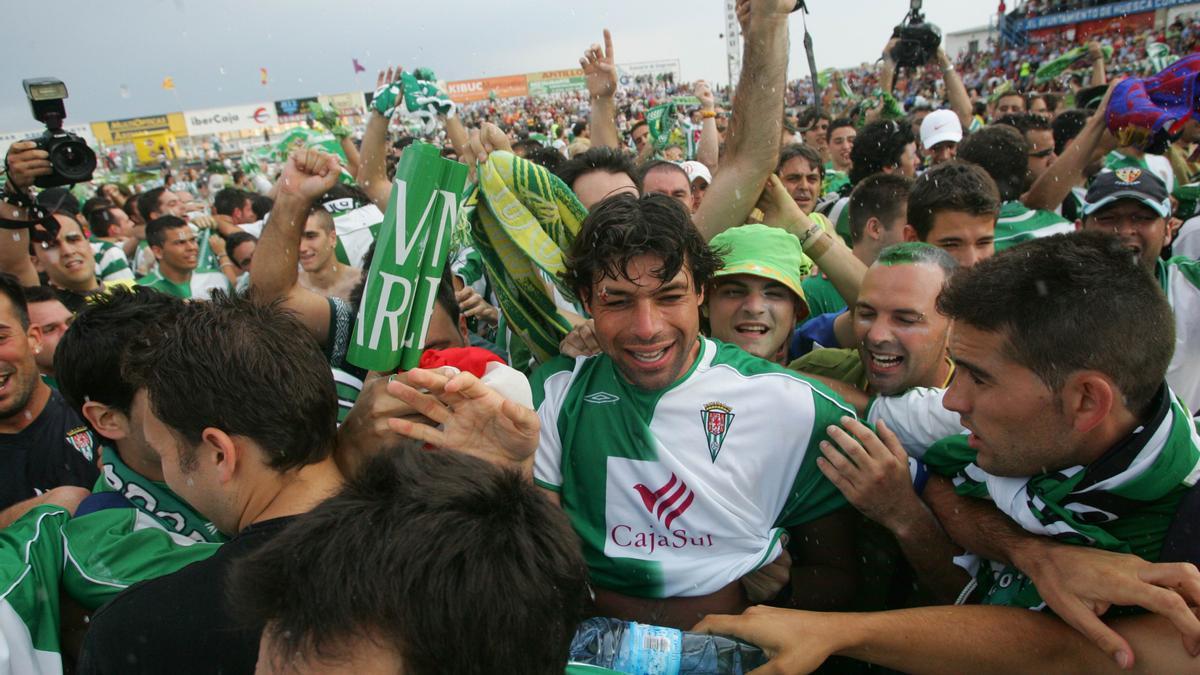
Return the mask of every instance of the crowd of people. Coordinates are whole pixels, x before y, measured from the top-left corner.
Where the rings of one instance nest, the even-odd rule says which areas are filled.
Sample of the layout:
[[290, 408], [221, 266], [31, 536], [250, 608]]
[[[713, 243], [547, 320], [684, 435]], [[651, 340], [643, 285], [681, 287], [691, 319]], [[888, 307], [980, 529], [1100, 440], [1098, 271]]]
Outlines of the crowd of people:
[[[1158, 155], [1107, 128], [1110, 62], [1099, 44], [1083, 50], [1088, 82], [1061, 96], [1028, 89], [1017, 79], [981, 92], [942, 49], [917, 73], [897, 67], [889, 41], [876, 68], [835, 75], [821, 102], [786, 82], [791, 0], [737, 0], [745, 48], [737, 90], [660, 79], [619, 87], [611, 33], [582, 53], [587, 92], [455, 106], [405, 70], [382, 71], [363, 129], [339, 129], [333, 144], [302, 139], [232, 184], [221, 173], [168, 169], [157, 186], [113, 182], [35, 189], [54, 172], [45, 152], [26, 140], [8, 150], [0, 228], [0, 589], [0, 668], [15, 673], [309, 672], [522, 673], [658, 672], [688, 632], [734, 637], [762, 650], [767, 672], [1194, 672], [1200, 669], [1200, 281], [1196, 119]], [[378, 285], [381, 228], [405, 228], [405, 204], [392, 179], [416, 144], [429, 142], [470, 169], [448, 261], [435, 288], [417, 369], [370, 371], [353, 356]], [[597, 652], [579, 625], [594, 616], [656, 627]], [[414, 136], [393, 123], [417, 82], [430, 123]]]

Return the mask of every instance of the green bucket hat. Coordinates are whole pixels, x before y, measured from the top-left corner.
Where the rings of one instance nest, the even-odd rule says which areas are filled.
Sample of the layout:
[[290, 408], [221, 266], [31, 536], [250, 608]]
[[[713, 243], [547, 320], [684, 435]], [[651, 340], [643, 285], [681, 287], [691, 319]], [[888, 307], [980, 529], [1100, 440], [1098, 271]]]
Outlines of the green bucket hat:
[[710, 242], [710, 246], [721, 253], [725, 265], [713, 277], [744, 274], [766, 278], [779, 282], [794, 292], [807, 307], [807, 302], [800, 282], [812, 269], [812, 262], [803, 252], [800, 242], [796, 236], [781, 229], [760, 224], [748, 224], [728, 229], [715, 236]]

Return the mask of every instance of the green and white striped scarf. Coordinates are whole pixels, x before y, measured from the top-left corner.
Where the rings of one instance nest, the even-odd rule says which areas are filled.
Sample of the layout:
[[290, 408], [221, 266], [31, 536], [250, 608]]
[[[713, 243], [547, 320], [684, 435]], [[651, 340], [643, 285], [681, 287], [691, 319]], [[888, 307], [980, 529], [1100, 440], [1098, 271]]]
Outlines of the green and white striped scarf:
[[[478, 167], [479, 185], [468, 192], [460, 219], [460, 227], [466, 227], [471, 244], [479, 254], [508, 326], [528, 347], [538, 362], [544, 362], [558, 354], [558, 345], [572, 327], [559, 312], [543, 281], [546, 277], [558, 284], [559, 275], [564, 271], [564, 256], [581, 227], [587, 212], [571, 190], [558, 178], [544, 168], [506, 152], [494, 152]], [[559, 286], [559, 290], [569, 298], [574, 291]]]
[[[1027, 531], [1066, 543], [1137, 555], [1152, 561], [1157, 559], [1180, 499], [1200, 477], [1200, 437], [1189, 411], [1164, 384], [1151, 419], [1093, 463], [1021, 478], [991, 476], [975, 464], [975, 451], [968, 447], [965, 436], [955, 436], [935, 443], [922, 458], [932, 471], [952, 477], [959, 495], [988, 499]], [[984, 603], [1040, 609], [1045, 606], [1032, 582], [1015, 567], [994, 564], [983, 567], [977, 580], [985, 592]]]
[[102, 473], [93, 489], [93, 493], [116, 492], [121, 494], [138, 509], [150, 515], [167, 529], [199, 542], [224, 542], [227, 538], [221, 534], [213, 523], [199, 514], [164, 483], [148, 479], [129, 468], [111, 446], [105, 446], [102, 451]]

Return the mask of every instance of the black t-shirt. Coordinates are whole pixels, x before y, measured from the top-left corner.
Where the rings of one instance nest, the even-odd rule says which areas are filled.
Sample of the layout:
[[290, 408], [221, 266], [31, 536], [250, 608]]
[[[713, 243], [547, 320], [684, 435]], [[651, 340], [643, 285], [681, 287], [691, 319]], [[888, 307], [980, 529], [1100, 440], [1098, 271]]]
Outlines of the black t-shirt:
[[284, 517], [252, 524], [220, 548], [211, 558], [191, 564], [172, 574], [132, 586], [93, 614], [77, 669], [79, 674], [194, 673], [212, 674], [252, 673], [255, 669], [262, 626], [248, 626], [235, 616], [226, 599], [227, 578], [233, 563], [265, 544], [295, 517]]
[[41, 494], [53, 488], [68, 485], [92, 489], [99, 476], [96, 460], [96, 437], [76, 411], [69, 406], [58, 391], [52, 388], [45, 408], [29, 426], [15, 434], [0, 433], [0, 509]]
[[76, 314], [83, 310], [87, 305], [87, 296], [76, 293], [65, 289], [54, 287], [53, 289], [55, 294], [62, 304], [72, 313]]

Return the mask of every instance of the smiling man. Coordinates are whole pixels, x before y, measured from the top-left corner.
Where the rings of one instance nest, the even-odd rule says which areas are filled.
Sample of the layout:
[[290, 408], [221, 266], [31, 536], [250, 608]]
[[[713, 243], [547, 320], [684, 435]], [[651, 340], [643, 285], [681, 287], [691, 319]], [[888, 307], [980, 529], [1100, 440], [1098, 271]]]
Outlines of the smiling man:
[[304, 225], [304, 232], [300, 242], [299, 262], [301, 267], [300, 284], [324, 297], [336, 297], [349, 301], [351, 293], [361, 280], [363, 270], [339, 262], [336, 255], [338, 239], [333, 218], [325, 208], [318, 203], [311, 211]]
[[784, 553], [783, 534], [791, 533], [791, 600], [799, 605], [833, 607], [847, 602], [854, 588], [853, 526], [841, 495], [816, 468], [817, 447], [829, 426], [852, 412], [837, 396], [783, 368], [698, 334], [705, 287], [722, 264], [677, 202], [660, 194], [637, 199], [626, 195], [607, 199], [590, 213], [568, 257], [565, 282], [574, 289], [593, 318], [600, 355], [552, 360], [534, 374], [532, 384], [542, 428], [533, 477], [565, 510], [582, 540], [599, 614], [686, 628], [717, 606], [739, 611], [751, 600], [775, 597], [787, 573], [764, 585], [762, 568], [785, 573], [787, 560], [771, 566]]
[[867, 272], [852, 313], [854, 333], [859, 343], [858, 349], [818, 349], [792, 363], [791, 367], [802, 372], [829, 377], [851, 384], [873, 395], [892, 396], [914, 387], [944, 387], [954, 369], [947, 352], [950, 323], [935, 307], [938, 294], [959, 266], [947, 252], [928, 244], [909, 242], [886, 247]]
[[199, 260], [199, 247], [197, 235], [189, 224], [181, 218], [169, 215], [156, 218], [148, 223], [146, 229], [146, 240], [158, 263], [158, 270], [138, 280], [139, 284], [184, 299], [209, 299], [212, 290], [230, 291], [231, 287], [225, 275], [217, 271], [196, 271]]
[[728, 229], [712, 239], [710, 247], [723, 251], [723, 266], [714, 275], [708, 290], [704, 310], [708, 319], [711, 337], [737, 345], [754, 356], [781, 363], [786, 358], [788, 343], [795, 326], [809, 314], [800, 278], [811, 266], [795, 236], [780, 229], [758, 224]]

